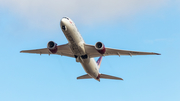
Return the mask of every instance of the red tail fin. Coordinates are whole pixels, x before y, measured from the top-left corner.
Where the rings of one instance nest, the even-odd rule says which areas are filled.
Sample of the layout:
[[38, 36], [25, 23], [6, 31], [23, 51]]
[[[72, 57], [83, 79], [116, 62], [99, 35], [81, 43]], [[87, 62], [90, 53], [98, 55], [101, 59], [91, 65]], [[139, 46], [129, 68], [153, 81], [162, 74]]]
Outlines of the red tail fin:
[[98, 67], [99, 70], [101, 64], [102, 58], [102, 56], [100, 57], [99, 58], [96, 63], [97, 63]]

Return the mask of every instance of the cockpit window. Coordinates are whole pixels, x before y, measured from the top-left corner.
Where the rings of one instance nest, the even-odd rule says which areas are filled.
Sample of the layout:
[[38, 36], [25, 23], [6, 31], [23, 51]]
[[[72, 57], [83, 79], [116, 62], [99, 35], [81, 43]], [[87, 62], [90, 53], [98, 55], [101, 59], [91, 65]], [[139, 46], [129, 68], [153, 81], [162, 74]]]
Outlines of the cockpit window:
[[67, 17], [62, 17], [64, 18], [68, 20], [70, 19]]

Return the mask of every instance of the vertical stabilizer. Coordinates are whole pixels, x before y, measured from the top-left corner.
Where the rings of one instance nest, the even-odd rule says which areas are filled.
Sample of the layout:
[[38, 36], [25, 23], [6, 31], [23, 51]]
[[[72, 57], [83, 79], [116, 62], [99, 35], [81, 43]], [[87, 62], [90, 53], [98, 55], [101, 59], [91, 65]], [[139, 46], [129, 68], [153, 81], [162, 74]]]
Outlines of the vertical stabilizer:
[[102, 56], [100, 57], [99, 58], [96, 63], [97, 63], [98, 67], [99, 70], [101, 64], [102, 58]]

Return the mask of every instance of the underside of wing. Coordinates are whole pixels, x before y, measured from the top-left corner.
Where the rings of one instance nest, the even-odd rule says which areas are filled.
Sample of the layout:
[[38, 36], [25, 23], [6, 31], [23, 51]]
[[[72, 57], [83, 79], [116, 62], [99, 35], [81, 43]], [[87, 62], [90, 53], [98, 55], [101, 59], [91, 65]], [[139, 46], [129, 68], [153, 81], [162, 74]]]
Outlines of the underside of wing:
[[19, 52], [21, 53], [29, 53], [42, 54], [52, 54], [50, 53], [48, 48], [41, 48], [43, 49], [39, 49], [29, 50], [23, 50]]
[[160, 55], [160, 54], [152, 52], [142, 52], [136, 51], [122, 50], [109, 48], [105, 48], [106, 51], [105, 54], [101, 54], [96, 50], [95, 46], [91, 45], [89, 45], [85, 44], [85, 48], [87, 53], [90, 57], [97, 57], [102, 56], [115, 55], [119, 55], [119, 56], [123, 55], [127, 55], [131, 56], [136, 55]]
[[[65, 45], [61, 45], [57, 46], [57, 52], [54, 54], [65, 56], [74, 57], [74, 55], [70, 49], [69, 45], [67, 44], [63, 44]], [[49, 55], [54, 53], [51, 53], [51, 50], [50, 52], [48, 48], [43, 48], [41, 49], [27, 50], [23, 50], [19, 52], [24, 53], [30, 53], [41, 54], [39, 55], [44, 54], [49, 54]]]

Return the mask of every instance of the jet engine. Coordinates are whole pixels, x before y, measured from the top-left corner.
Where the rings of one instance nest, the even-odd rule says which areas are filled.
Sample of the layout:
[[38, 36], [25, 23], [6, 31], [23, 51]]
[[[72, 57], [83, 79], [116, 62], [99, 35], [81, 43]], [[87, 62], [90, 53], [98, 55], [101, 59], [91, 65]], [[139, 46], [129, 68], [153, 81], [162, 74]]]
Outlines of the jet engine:
[[49, 41], [47, 45], [47, 47], [51, 53], [55, 54], [56, 53], [58, 49], [57, 48], [57, 44], [55, 42], [51, 41]]
[[95, 44], [95, 48], [100, 54], [104, 54], [106, 51], [105, 46], [102, 42], [98, 42]]

